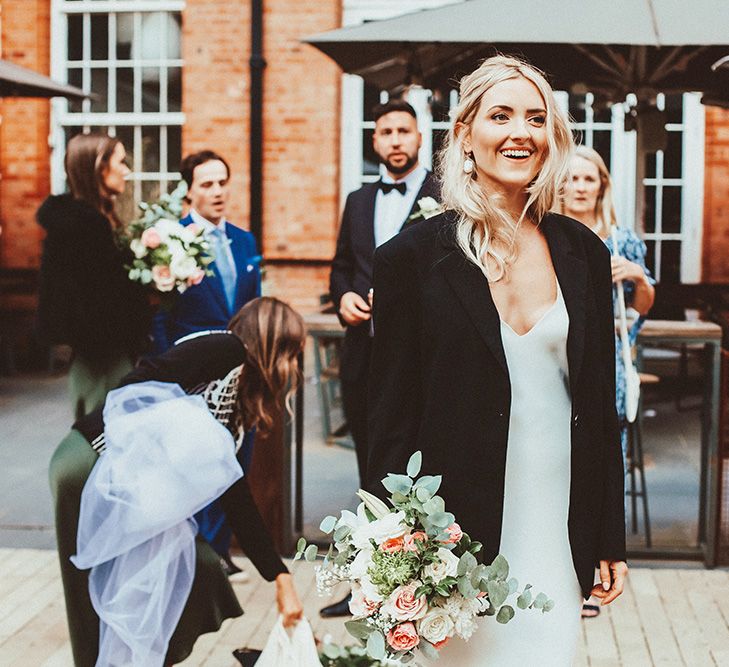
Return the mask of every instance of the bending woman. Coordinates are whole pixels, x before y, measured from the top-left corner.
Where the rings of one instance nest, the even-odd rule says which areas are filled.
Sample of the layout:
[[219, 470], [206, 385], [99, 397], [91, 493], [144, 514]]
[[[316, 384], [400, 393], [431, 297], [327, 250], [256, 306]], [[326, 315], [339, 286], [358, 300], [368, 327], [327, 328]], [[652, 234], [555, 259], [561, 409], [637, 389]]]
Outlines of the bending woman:
[[[614, 399], [614, 344], [609, 253], [598, 238], [577, 221], [550, 213], [573, 146], [570, 129], [543, 74], [522, 61], [501, 56], [490, 58], [463, 80], [439, 168], [446, 212], [415, 225], [376, 250], [374, 269], [374, 335], [369, 397], [371, 442], [367, 488], [375, 493], [384, 474], [404, 471], [409, 455], [421, 449], [424, 473], [444, 475], [440, 493], [466, 533], [484, 544], [484, 560], [489, 563], [500, 552], [507, 556], [514, 576], [548, 594], [557, 604], [548, 614], [521, 613], [506, 625], [485, 621], [469, 642], [452, 642], [442, 648], [439, 665], [465, 667], [540, 665], [567, 667], [575, 655], [582, 599], [593, 592], [607, 604], [621, 594], [626, 573], [622, 459]], [[599, 565], [599, 583], [595, 585], [595, 566]]]
[[[157, 358], [145, 361], [122, 381], [123, 386], [152, 380], [178, 384], [188, 394], [200, 394], [214, 418], [229, 431], [239, 446], [246, 431], [254, 427], [264, 433], [272, 427], [275, 414], [287, 403], [300, 381], [297, 357], [304, 343], [305, 331], [301, 317], [281, 301], [263, 297], [250, 302], [229, 322], [230, 333], [204, 335], [180, 344]], [[99, 650], [99, 619], [91, 603], [88, 571], [80, 571], [68, 560], [76, 551], [80, 500], [84, 485], [106, 445], [102, 412], [97, 410], [75, 424], [70, 434], [62, 441], [51, 460], [50, 479], [55, 505], [58, 548], [74, 660], [77, 667], [92, 667], [96, 662]], [[169, 644], [166, 663], [179, 663], [189, 655], [198, 636], [218, 629], [224, 619], [241, 615], [242, 610], [213, 549], [198, 537], [196, 544], [195, 576], [187, 603]], [[289, 573], [278, 555], [253, 500], [245, 477], [241, 477], [220, 496], [220, 501], [241, 547], [264, 578], [276, 582], [277, 604], [286, 624], [291, 625], [301, 616], [302, 608]]]

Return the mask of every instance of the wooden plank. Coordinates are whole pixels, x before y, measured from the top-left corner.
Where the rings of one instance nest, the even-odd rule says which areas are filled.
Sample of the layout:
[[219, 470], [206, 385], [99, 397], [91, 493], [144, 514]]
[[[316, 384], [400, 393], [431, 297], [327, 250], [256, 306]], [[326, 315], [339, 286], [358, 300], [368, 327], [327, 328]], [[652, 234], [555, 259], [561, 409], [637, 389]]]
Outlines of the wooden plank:
[[583, 620], [583, 634], [590, 665], [600, 667], [612, 667], [619, 664], [619, 653], [616, 645], [610, 618], [610, 608], [603, 607], [600, 614], [596, 617]]
[[723, 615], [715, 601], [714, 592], [710, 586], [708, 573], [700, 570], [682, 570], [678, 574], [686, 590], [686, 595], [696, 617], [700, 619], [701, 627], [704, 637], [708, 644], [712, 655], [724, 656], [729, 654], [729, 628]]
[[608, 606], [609, 616], [619, 653], [621, 664], [626, 666], [641, 665], [650, 665], [651, 661], [645, 634], [638, 612], [631, 576], [629, 576], [624, 592], [615, 602]]
[[675, 637], [672, 630], [670, 618], [675, 615], [676, 608], [671, 604], [669, 615], [653, 578], [653, 570], [633, 568], [630, 578], [636, 601], [638, 613], [647, 643], [652, 664], [665, 666], [684, 665]]

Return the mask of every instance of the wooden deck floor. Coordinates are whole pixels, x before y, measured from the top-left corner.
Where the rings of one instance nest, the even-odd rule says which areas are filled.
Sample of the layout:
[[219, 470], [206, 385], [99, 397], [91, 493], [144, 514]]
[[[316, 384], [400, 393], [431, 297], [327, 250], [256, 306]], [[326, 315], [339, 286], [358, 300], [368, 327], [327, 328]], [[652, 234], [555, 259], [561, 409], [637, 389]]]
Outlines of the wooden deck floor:
[[[628, 588], [622, 598], [596, 618], [584, 622], [577, 665], [597, 667], [638, 667], [655, 665], [696, 667], [729, 665], [729, 571], [717, 570], [633, 567]], [[27, 549], [0, 549], [0, 664], [4, 667], [72, 667], [56, 553], [52, 551]], [[182, 664], [186, 667], [235, 667], [237, 663], [230, 654], [233, 649], [242, 646], [261, 648], [275, 619], [274, 586], [262, 580], [249, 565], [250, 580], [235, 587], [246, 613], [242, 618], [226, 622], [219, 632], [200, 637], [192, 656]], [[329, 635], [336, 643], [350, 643], [341, 620], [322, 621], [316, 612], [327, 602], [316, 595], [312, 566], [306, 563], [295, 563], [292, 569], [309, 618], [318, 637]]]

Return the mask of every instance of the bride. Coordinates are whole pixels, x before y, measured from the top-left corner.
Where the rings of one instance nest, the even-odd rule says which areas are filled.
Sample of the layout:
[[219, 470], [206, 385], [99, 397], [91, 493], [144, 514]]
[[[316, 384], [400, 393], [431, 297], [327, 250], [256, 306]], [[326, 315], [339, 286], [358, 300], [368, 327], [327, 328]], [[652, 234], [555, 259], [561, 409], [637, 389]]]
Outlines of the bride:
[[575, 654], [582, 600], [592, 593], [608, 604], [621, 594], [626, 576], [623, 495], [623, 467], [615, 406], [614, 344], [610, 257], [601, 240], [576, 220], [550, 213], [574, 143], [565, 116], [558, 108], [549, 84], [538, 70], [517, 59], [497, 55], [460, 81], [460, 99], [439, 164], [446, 212], [416, 225], [376, 250], [374, 270], [374, 338], [369, 397], [371, 439], [368, 490], [378, 493], [380, 480], [389, 471], [404, 470], [410, 454], [421, 449], [425, 473], [443, 474], [442, 496], [467, 533], [484, 544], [483, 557], [486, 562], [503, 552], [521, 586], [531, 584], [555, 600], [555, 608], [547, 614], [535, 611], [518, 614], [507, 626], [485, 620], [470, 642], [453, 641], [441, 650], [440, 665], [476, 666], [571, 665]]

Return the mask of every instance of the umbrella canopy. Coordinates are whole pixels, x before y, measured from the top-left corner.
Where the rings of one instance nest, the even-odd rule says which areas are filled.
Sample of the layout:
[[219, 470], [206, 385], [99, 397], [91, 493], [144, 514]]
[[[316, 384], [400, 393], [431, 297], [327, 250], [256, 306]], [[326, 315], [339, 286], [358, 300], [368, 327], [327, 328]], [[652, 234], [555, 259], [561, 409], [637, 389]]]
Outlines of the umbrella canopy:
[[722, 0], [619, 0], [611, 2], [586, 2], [582, 0], [509, 0], [472, 0], [319, 34], [304, 39], [335, 60], [346, 72], [361, 75], [365, 80], [395, 94], [414, 82], [432, 89], [452, 88], [457, 77], [474, 69], [480, 60], [498, 52], [521, 55], [548, 73], [555, 88], [569, 90], [589, 89], [605, 102], [622, 102], [629, 92], [648, 99], [659, 92], [701, 91], [714, 102], [729, 103], [729, 67], [717, 66], [729, 53], [729, 2]]
[[68, 85], [59, 83], [37, 72], [20, 66], [5, 60], [0, 60], [0, 97], [32, 97], [47, 98], [59, 96], [69, 98], [83, 99], [92, 96], [78, 88]]

